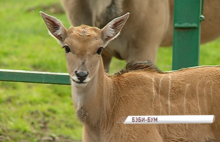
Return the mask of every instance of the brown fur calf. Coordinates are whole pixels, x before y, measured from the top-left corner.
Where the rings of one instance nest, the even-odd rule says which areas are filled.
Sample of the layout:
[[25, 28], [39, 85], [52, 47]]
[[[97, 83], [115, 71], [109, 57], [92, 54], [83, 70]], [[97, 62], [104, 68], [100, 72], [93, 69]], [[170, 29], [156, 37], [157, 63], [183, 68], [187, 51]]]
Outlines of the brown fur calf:
[[[127, 66], [127, 70], [121, 72], [114, 76], [110, 76], [105, 73], [101, 56], [100, 56], [102, 49], [106, 47], [109, 42], [118, 36], [129, 15], [127, 14], [113, 20], [109, 23], [101, 30], [97, 28], [84, 25], [77, 27], [71, 27], [67, 29], [63, 26], [61, 22], [54, 17], [48, 15], [40, 12], [51, 34], [58, 40], [65, 50], [67, 62], [67, 67], [71, 80], [72, 94], [77, 116], [83, 125], [83, 140], [91, 142], [134, 142], [138, 141], [149, 142], [191, 141], [196, 142], [220, 141], [220, 67], [200, 67], [185, 69], [173, 72], [162, 72], [156, 69], [153, 65], [148, 62], [141, 62], [131, 63]], [[210, 114], [215, 115], [215, 122], [212, 124], [180, 124], [126, 125], [119, 122], [130, 115], [200, 115], [202, 114]]]

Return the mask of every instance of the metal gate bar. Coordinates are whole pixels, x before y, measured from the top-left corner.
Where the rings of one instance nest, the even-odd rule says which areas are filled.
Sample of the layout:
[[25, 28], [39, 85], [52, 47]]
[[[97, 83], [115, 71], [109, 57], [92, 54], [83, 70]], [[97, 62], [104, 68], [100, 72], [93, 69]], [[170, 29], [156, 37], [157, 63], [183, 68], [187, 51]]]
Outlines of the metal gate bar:
[[33, 83], [53, 84], [68, 85], [70, 85], [70, 79], [69, 74], [65, 73], [60, 73], [42, 72], [31, 71], [15, 70], [10, 70], [0, 69], [0, 81], [20, 82]]

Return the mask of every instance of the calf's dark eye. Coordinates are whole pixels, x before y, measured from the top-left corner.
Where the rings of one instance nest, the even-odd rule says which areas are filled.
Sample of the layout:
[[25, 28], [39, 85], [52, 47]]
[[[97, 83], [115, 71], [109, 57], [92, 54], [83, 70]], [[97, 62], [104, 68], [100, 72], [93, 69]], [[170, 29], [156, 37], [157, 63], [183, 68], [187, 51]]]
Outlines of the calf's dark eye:
[[68, 47], [70, 46], [63, 46], [63, 48], [64, 48], [66, 53], [67, 53], [71, 52], [70, 48]]
[[96, 53], [99, 55], [100, 55], [103, 49], [103, 47], [100, 47], [97, 51]]

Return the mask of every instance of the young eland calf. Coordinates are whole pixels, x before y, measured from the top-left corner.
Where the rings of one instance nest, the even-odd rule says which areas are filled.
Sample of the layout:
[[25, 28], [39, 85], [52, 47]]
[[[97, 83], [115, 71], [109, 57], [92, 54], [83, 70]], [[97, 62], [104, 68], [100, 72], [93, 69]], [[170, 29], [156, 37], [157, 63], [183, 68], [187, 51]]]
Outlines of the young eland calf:
[[[104, 142], [134, 142], [138, 141], [149, 142], [191, 141], [196, 142], [203, 142], [220, 141], [220, 67], [216, 66], [208, 67], [199, 67], [184, 69], [172, 72], [162, 72], [149, 62], [132, 62], [127, 65], [126, 69], [112, 76], [105, 74], [101, 53], [108, 43], [117, 37], [129, 16], [129, 13], [115, 19], [110, 22], [102, 29], [83, 25], [66, 29], [59, 20], [42, 12], [40, 12], [43, 19], [50, 32], [60, 43], [65, 50], [67, 65], [67, 69], [71, 78], [72, 96], [77, 116], [83, 125], [83, 141], [95, 142], [99, 141]], [[126, 125], [122, 123], [128, 115], [201, 115], [203, 114], [212, 114], [216, 117], [214, 124], [166, 124]]]

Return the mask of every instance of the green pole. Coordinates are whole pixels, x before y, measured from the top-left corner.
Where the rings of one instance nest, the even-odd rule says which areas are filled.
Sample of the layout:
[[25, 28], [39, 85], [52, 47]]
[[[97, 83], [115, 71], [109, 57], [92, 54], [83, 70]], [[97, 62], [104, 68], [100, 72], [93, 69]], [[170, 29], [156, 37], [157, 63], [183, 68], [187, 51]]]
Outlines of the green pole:
[[200, 21], [204, 20], [202, 13], [203, 4], [203, 0], [174, 0], [174, 20], [173, 41], [173, 60], [172, 69], [175, 70], [182, 68], [190, 67], [199, 65], [199, 56], [200, 36]]

